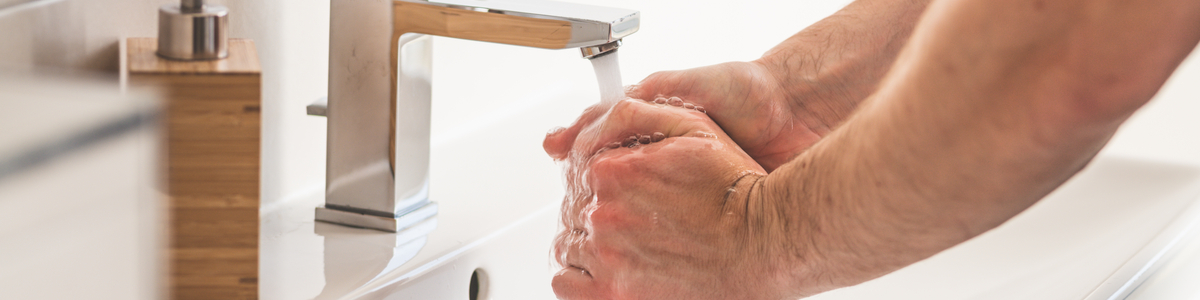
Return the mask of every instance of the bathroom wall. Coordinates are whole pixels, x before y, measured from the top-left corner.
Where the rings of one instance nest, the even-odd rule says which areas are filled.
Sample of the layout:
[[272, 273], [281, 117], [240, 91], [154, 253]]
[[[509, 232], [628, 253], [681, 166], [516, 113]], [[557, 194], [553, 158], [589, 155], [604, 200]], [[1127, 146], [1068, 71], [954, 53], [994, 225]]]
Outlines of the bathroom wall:
[[[293, 190], [320, 185], [323, 180], [324, 138], [324, 119], [304, 116], [304, 106], [325, 95], [328, 30], [328, 0], [230, 0], [208, 2], [227, 5], [230, 9], [231, 37], [254, 39], [257, 44], [264, 73], [262, 198], [265, 205], [273, 203]], [[0, 69], [82, 72], [96, 72], [114, 75], [113, 85], [119, 68], [118, 42], [127, 37], [156, 37], [157, 9], [160, 5], [179, 2], [166, 0], [4, 0], [0, 2], [0, 56]]]
[[[231, 9], [231, 37], [255, 39], [264, 71], [262, 202], [265, 210], [274, 209], [276, 203], [322, 191], [324, 176], [324, 119], [304, 115], [304, 106], [326, 95], [329, 0], [225, 0], [209, 2], [226, 5]], [[543, 101], [569, 101], [576, 105], [549, 118], [565, 126], [596, 97], [575, 95], [595, 95], [597, 90], [590, 66], [575, 50], [545, 50], [440, 38], [435, 41], [434, 120], [434, 143], [485, 127], [508, 114]], [[584, 0], [575, 2], [639, 9], [644, 14], [642, 31], [627, 39], [621, 52], [626, 83], [632, 83], [656, 70], [683, 68], [734, 59], [752, 59], [780, 40], [848, 1], [833, 1], [771, 4], [777, 9], [759, 10], [760, 5], [697, 5], [675, 1], [642, 2]], [[157, 7], [174, 0], [1, 0], [0, 11], [0, 68], [25, 70], [44, 69], [97, 72], [115, 74], [119, 70], [118, 42], [125, 37], [156, 36]], [[798, 23], [793, 26], [758, 26], [752, 29], [718, 23], [721, 13], [759, 14], [779, 21], [772, 24]], [[719, 47], [703, 47], [716, 42]]]

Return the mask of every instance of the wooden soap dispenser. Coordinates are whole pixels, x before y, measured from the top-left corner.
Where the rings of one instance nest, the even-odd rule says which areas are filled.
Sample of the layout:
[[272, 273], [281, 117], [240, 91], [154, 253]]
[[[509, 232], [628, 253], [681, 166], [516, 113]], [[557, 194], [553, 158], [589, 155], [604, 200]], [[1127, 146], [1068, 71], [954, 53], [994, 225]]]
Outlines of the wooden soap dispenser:
[[169, 200], [169, 295], [171, 299], [256, 299], [258, 294], [258, 267], [261, 118], [261, 71], [254, 43], [248, 39], [227, 39], [228, 10], [222, 6], [207, 4], [202, 0], [183, 0], [180, 5], [166, 5], [159, 9], [159, 38], [131, 38], [126, 41], [127, 82], [130, 88], [149, 88], [158, 90], [163, 96], [166, 109], [165, 131], [166, 183]]

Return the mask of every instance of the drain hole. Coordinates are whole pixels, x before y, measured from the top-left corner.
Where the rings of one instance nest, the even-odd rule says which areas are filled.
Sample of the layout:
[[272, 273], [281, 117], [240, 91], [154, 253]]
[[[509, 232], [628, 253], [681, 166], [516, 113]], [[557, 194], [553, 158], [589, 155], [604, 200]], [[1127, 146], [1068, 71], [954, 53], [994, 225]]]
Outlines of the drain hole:
[[470, 300], [482, 300], [487, 298], [486, 294], [487, 282], [487, 278], [486, 273], [484, 273], [482, 269], [476, 269], [472, 274], [470, 280], [469, 287], [469, 291], [468, 295]]

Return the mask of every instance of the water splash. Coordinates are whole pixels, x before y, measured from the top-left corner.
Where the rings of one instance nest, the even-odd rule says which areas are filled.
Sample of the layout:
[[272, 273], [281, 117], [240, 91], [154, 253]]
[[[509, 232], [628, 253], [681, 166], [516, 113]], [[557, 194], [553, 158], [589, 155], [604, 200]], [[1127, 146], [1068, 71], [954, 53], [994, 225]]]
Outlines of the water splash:
[[[601, 152], [622, 147], [629, 147], [634, 144], [641, 144], [642, 136], [635, 136], [624, 142], [613, 142], [599, 149], [594, 153], [576, 153], [574, 149], [565, 160], [564, 175], [566, 182], [566, 193], [560, 217], [564, 228], [555, 238], [555, 246], [552, 250], [555, 261], [562, 267], [570, 266], [566, 259], [568, 249], [582, 246], [591, 230], [588, 217], [597, 207], [596, 195], [587, 182], [590, 171], [587, 167], [590, 165], [592, 158]], [[620, 73], [618, 53], [614, 50], [591, 60], [600, 90], [601, 103], [610, 106], [626, 98]], [[662, 140], [661, 133], [648, 135], [647, 139], [654, 141]]]

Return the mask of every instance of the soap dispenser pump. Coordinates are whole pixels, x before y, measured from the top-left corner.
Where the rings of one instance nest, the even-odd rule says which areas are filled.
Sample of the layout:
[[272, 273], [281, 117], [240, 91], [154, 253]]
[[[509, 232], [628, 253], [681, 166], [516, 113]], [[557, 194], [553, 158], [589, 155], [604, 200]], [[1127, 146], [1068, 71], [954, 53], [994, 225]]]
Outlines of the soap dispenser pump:
[[227, 37], [228, 17], [228, 9], [224, 6], [208, 4], [203, 0], [181, 0], [180, 5], [163, 5], [159, 11], [158, 42], [157, 54], [162, 57], [177, 60], [210, 60], [227, 58], [229, 54]]

